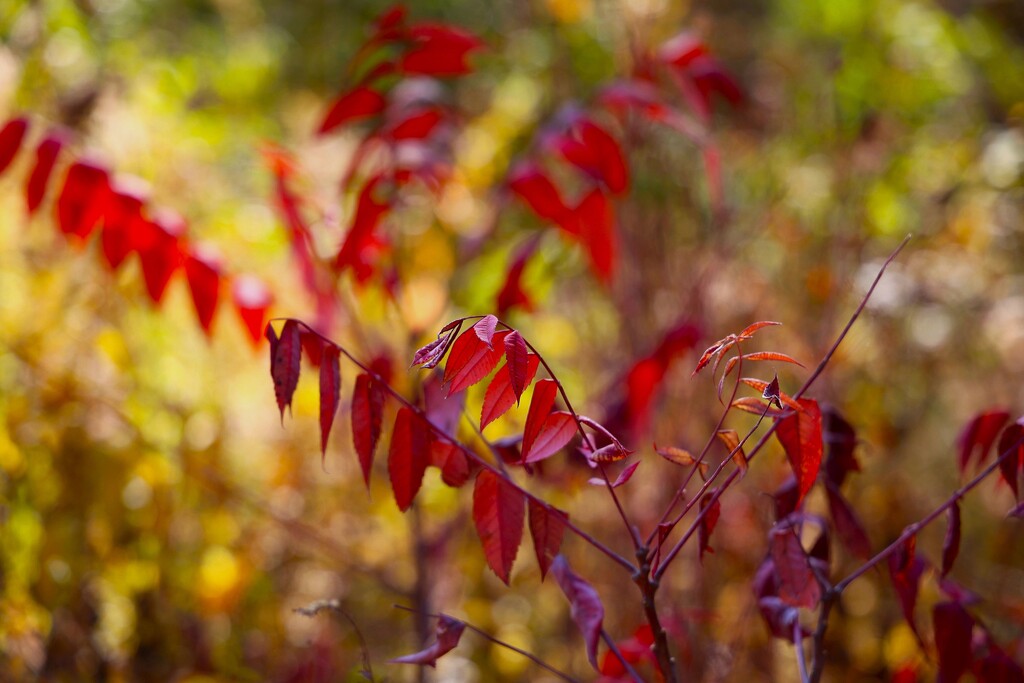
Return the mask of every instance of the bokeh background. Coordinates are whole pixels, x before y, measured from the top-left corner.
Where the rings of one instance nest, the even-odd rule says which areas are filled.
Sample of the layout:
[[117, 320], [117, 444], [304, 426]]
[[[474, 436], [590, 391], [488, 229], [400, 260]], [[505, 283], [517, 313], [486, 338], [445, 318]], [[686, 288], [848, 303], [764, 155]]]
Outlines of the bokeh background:
[[[716, 106], [713, 128], [722, 150], [726, 215], [714, 219], [699, 153], [676, 134], [647, 125], [628, 146], [634, 186], [617, 210], [623, 261], [611, 287], [596, 282], [577, 248], [551, 235], [524, 275], [537, 310], [509, 315], [551, 362], [580, 412], [611, 420], [626, 397], [625, 373], [681, 321], [700, 321], [701, 347], [760, 318], [785, 323], [760, 334], [761, 348], [786, 352], [813, 368], [853, 310], [885, 257], [910, 232], [914, 236], [811, 395], [835, 405], [858, 430], [862, 467], [846, 489], [878, 550], [957, 487], [955, 434], [973, 413], [996, 405], [1024, 412], [1024, 8], [1013, 0], [782, 0], [703, 2], [664, 0], [449, 1], [409, 3], [412, 16], [463, 25], [488, 43], [475, 72], [448, 93], [462, 115], [451, 182], [439, 197], [417, 196], [388, 222], [402, 279], [396, 297], [341, 279], [333, 337], [362, 358], [389, 357], [397, 386], [414, 395], [423, 375], [406, 371], [413, 350], [452, 316], [490, 312], [514, 245], [543, 226], [519, 205], [494, 210], [492, 190], [538, 128], [562, 103], [589, 98], [601, 84], [631, 71], [635, 45], [656, 46], [684, 29], [700, 34], [747, 95], [743, 107]], [[316, 375], [300, 381], [292, 417], [279, 421], [265, 354], [224, 304], [209, 338], [197, 325], [184, 278], [176, 276], [161, 307], [147, 301], [137, 262], [111, 274], [92, 243], [79, 248], [58, 236], [49, 207], [30, 220], [21, 194], [31, 155], [22, 153], [0, 181], [0, 680], [123, 681], [362, 680], [360, 640], [348, 619], [293, 612], [317, 599], [337, 599], [365, 638], [377, 680], [414, 680], [427, 674], [386, 660], [421, 648], [424, 624], [391, 605], [419, 603], [454, 614], [585, 679], [592, 676], [562, 593], [550, 579], [542, 583], [526, 539], [508, 590], [486, 568], [469, 515], [470, 491], [447, 489], [431, 471], [414, 512], [399, 514], [380, 465], [367, 494], [351, 446], [346, 409], [354, 371], [343, 365], [343, 404], [324, 466], [320, 463]], [[277, 315], [313, 316], [272, 197], [273, 178], [260, 151], [271, 141], [293, 151], [323, 257], [331, 256], [352, 213], [352, 197], [338, 197], [338, 179], [360, 135], [359, 127], [321, 139], [313, 133], [381, 3], [232, 0], [9, 0], [0, 5], [0, 114], [30, 113], [36, 127], [59, 123], [75, 133], [74, 146], [150, 183], [152, 199], [185, 215], [193, 235], [216, 245], [233, 271], [256, 273], [272, 286]], [[688, 680], [796, 680], [792, 646], [768, 638], [749, 583], [766, 550], [772, 492], [788, 475], [782, 451], [773, 444], [726, 500], [710, 554], [701, 565], [690, 547], [670, 571], [661, 597]], [[1024, 660], [1024, 539], [1020, 521], [1004, 520], [1014, 495], [993, 480], [964, 502], [964, 545], [953, 577], [981, 596], [976, 612], [1018, 662]], [[643, 463], [623, 494], [628, 511], [648, 529], [682, 474], [653, 454], [651, 441], [699, 449], [720, 411], [711, 379], [689, 377], [697, 355], [677, 357], [655, 397], [649, 423], [629, 438]], [[907, 666], [933, 677], [935, 660], [919, 650], [882, 571], [852, 585], [830, 630], [828, 681], [884, 680]], [[561, 459], [531, 484], [596, 536], [629, 553], [614, 510], [585, 470]], [[428, 676], [444, 681], [547, 680], [529, 661], [469, 634]], [[612, 636], [626, 639], [643, 620], [627, 575], [571, 537], [564, 548], [574, 567], [601, 591]], [[932, 573], [924, 578], [917, 618], [924, 634], [938, 590]], [[922, 534], [917, 547], [936, 560], [942, 542], [942, 523]], [[794, 391], [807, 372], [779, 366], [783, 389]], [[521, 429], [524, 409], [491, 428], [497, 436]], [[835, 543], [834, 575], [857, 564]], [[469, 391], [469, 413], [479, 410], [480, 388]], [[741, 431], [754, 423], [741, 415], [730, 420]], [[827, 509], [817, 490], [808, 506]]]

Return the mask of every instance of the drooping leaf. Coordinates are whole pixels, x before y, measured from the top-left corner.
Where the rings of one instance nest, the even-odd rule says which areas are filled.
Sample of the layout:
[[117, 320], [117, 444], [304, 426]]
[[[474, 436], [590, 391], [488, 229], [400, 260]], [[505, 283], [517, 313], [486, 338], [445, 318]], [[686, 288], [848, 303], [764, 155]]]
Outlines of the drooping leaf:
[[142, 226], [147, 235], [138, 249], [147, 293], [154, 304], [160, 304], [167, 286], [174, 273], [181, 267], [183, 259], [181, 248], [181, 239], [186, 231], [184, 220], [177, 214], [168, 210], [157, 210], [150, 220], [144, 222]]
[[397, 505], [402, 512], [406, 512], [411, 505], [422, 484], [423, 477], [430, 458], [430, 430], [416, 412], [407, 407], [402, 407], [397, 413], [392, 434], [388, 460], [388, 467], [391, 484]]
[[437, 659], [454, 649], [458, 644], [465, 627], [463, 622], [447, 615], [442, 614], [438, 617], [436, 629], [436, 640], [422, 651], [390, 660], [393, 663], [399, 663], [425, 665], [436, 667]]
[[576, 231], [588, 254], [594, 274], [602, 283], [607, 284], [611, 281], [616, 267], [618, 247], [614, 224], [613, 208], [601, 188], [594, 188], [582, 198], [575, 210], [574, 217], [577, 226]]
[[110, 267], [115, 270], [121, 266], [129, 254], [143, 246], [148, 233], [143, 213], [148, 192], [141, 180], [119, 177], [113, 182], [106, 201], [101, 236], [101, 246], [105, 259]]
[[[287, 320], [284, 325], [280, 336], [275, 343], [271, 339], [271, 374], [274, 384], [276, 398], [282, 420], [285, 407], [291, 407], [292, 397], [297, 386], [300, 372], [301, 354], [300, 329], [297, 322], [293, 320]], [[268, 324], [268, 334], [274, 331]]]
[[832, 482], [837, 488], [841, 486], [850, 472], [860, 471], [860, 465], [854, 454], [857, 438], [854, 428], [833, 408], [826, 406], [823, 410], [823, 440], [826, 447], [827, 455], [824, 465], [824, 475], [826, 480]]
[[509, 188], [517, 195], [522, 198], [539, 218], [560, 224], [565, 222], [568, 211], [567, 205], [551, 179], [534, 162], [522, 162], [513, 168], [508, 177]]
[[558, 393], [558, 384], [554, 380], [546, 378], [539, 380], [535, 383], [526, 422], [524, 427], [522, 449], [525, 456], [529, 451], [543, 428], [545, 419], [552, 410]]
[[460, 334], [452, 346], [445, 368], [444, 380], [448, 387], [448, 395], [458, 392], [478, 382], [488, 375], [496, 366], [504, 353], [503, 343], [508, 331], [495, 332], [489, 343], [482, 340], [475, 326]]
[[735, 430], [730, 430], [725, 429], [716, 431], [716, 437], [720, 440], [731, 455], [732, 459], [739, 469], [741, 477], [745, 475], [748, 468], [747, 459], [744, 451], [740, 446], [740, 440], [738, 434]]
[[457, 320], [445, 326], [439, 333], [436, 339], [417, 350], [413, 358], [412, 366], [422, 365], [425, 369], [434, 369], [450, 348], [461, 328], [463, 320]]
[[458, 488], [467, 482], [472, 472], [470, 463], [464, 452], [458, 447], [452, 443], [436, 437], [430, 445], [430, 465], [437, 467], [441, 470], [442, 481], [447, 485], [454, 488]]
[[752, 338], [755, 333], [764, 328], [770, 326], [781, 326], [783, 323], [772, 321], [761, 321], [751, 324], [743, 330], [736, 336], [743, 340]]
[[924, 570], [924, 563], [916, 553], [916, 536], [911, 536], [902, 544], [898, 550], [889, 556], [888, 561], [890, 576], [905, 618], [919, 642], [924, 647], [919, 634], [914, 617], [920, 580]]
[[357, 454], [367, 488], [369, 484], [375, 448], [381, 434], [385, 393], [377, 382], [369, 374], [363, 373], [357, 376], [353, 393], [351, 413], [352, 431], [354, 448]]
[[[486, 390], [481, 413], [480, 428], [482, 430], [493, 421], [501, 416], [506, 412], [516, 403], [517, 397], [511, 383], [511, 377], [507, 361], [497, 372]], [[531, 352], [527, 357], [527, 363], [524, 384], [524, 388], [529, 386], [532, 382], [539, 366], [539, 357]]]
[[699, 504], [699, 513], [704, 513], [698, 528], [699, 561], [703, 562], [703, 557], [706, 552], [714, 552], [709, 543], [710, 537], [714, 530], [720, 516], [721, 506], [719, 499], [715, 495], [718, 489], [709, 489], [702, 497]]
[[220, 297], [221, 271], [218, 259], [202, 247], [194, 250], [185, 259], [185, 273], [198, 319], [202, 328], [208, 336], [211, 332], [213, 323]]
[[821, 588], [811, 568], [809, 560], [792, 525], [781, 522], [770, 533], [770, 551], [778, 582], [778, 596], [787, 604], [794, 607], [812, 609], [816, 606], [821, 597]]
[[415, 140], [422, 140], [430, 136], [444, 120], [444, 114], [442, 110], [436, 107], [418, 108], [399, 120], [389, 125], [382, 135], [392, 141]]
[[[660, 456], [673, 463], [685, 467], [693, 467], [696, 463], [696, 459], [690, 452], [684, 449], [675, 447], [659, 447], [654, 443], [654, 449]], [[700, 462], [699, 467], [701, 472], [702, 478], [706, 478], [709, 467], [706, 462]]]
[[794, 411], [788, 409], [782, 410], [772, 407], [771, 403], [763, 403], [763, 397], [740, 397], [733, 401], [729, 406], [751, 414], [759, 416], [764, 415], [770, 418], [780, 419], [785, 417], [795, 415]]
[[959, 553], [961, 536], [961, 520], [959, 502], [954, 502], [947, 510], [948, 522], [946, 534], [944, 540], [942, 551], [942, 561], [941, 576], [944, 577], [948, 574], [956, 560]]
[[330, 132], [344, 124], [358, 121], [370, 117], [383, 111], [386, 105], [386, 99], [375, 90], [365, 85], [360, 85], [340, 95], [333, 101], [318, 130], [318, 134], [323, 135]]
[[[641, 461], [637, 460], [622, 470], [616, 478], [611, 484], [612, 489], [617, 488], [628, 482], [638, 467]], [[599, 486], [605, 486], [605, 480], [601, 478], [591, 478], [588, 483]]]
[[483, 43], [476, 37], [466, 32], [447, 25], [426, 23], [411, 26], [408, 32], [413, 41], [413, 45], [399, 60], [399, 70], [406, 75], [421, 75], [439, 77], [446, 77], [464, 75], [473, 72], [467, 58], [471, 53], [483, 47]]
[[565, 532], [568, 515], [562, 511], [545, 505], [532, 499], [528, 499], [529, 525], [535, 552], [543, 581], [549, 568], [559, 552]]
[[865, 560], [869, 559], [871, 555], [871, 548], [870, 541], [856, 513], [838, 490], [838, 486], [830, 480], [826, 480], [825, 486], [828, 499], [830, 514], [835, 525], [838, 536], [843, 543], [852, 554]]
[[798, 482], [801, 501], [814, 484], [820, 467], [823, 448], [821, 414], [816, 400], [800, 398], [798, 402], [802, 410], [791, 415], [780, 419], [775, 434], [783, 447]]
[[473, 519], [483, 547], [485, 558], [489, 566], [505, 584], [509, 584], [510, 574], [522, 537], [524, 521], [524, 495], [516, 487], [494, 472], [484, 469], [478, 474], [474, 488], [473, 505]]
[[492, 342], [498, 321], [494, 315], [488, 314], [474, 324], [472, 329], [480, 340], [489, 347], [493, 347]]
[[107, 170], [98, 164], [87, 161], [77, 161], [69, 168], [57, 202], [57, 214], [58, 224], [62, 232], [67, 235], [73, 235], [82, 239], [88, 237], [105, 212], [109, 188], [109, 178]]
[[530, 373], [529, 368], [529, 355], [526, 343], [518, 330], [513, 330], [505, 339], [504, 343], [505, 349], [506, 362], [509, 372], [509, 380], [517, 403], [521, 396], [529, 382], [527, 378]]
[[617, 462], [625, 459], [634, 452], [627, 449], [617, 440], [613, 440], [612, 442], [591, 452], [586, 453], [586, 457], [593, 463], [602, 464], [607, 464]]
[[935, 605], [933, 612], [933, 620], [936, 650], [939, 662], [938, 683], [956, 683], [970, 669], [972, 657], [972, 635], [974, 620], [962, 606], [955, 602], [942, 602]]
[[352, 222], [334, 262], [335, 268], [340, 271], [348, 267], [357, 267], [361, 262], [363, 250], [373, 241], [374, 234], [381, 221], [391, 209], [391, 202], [387, 190], [387, 181], [381, 173], [374, 176], [364, 185], [359, 194]]
[[496, 305], [499, 316], [503, 316], [510, 310], [516, 307], [529, 311], [533, 309], [533, 303], [525, 290], [522, 283], [523, 273], [528, 261], [534, 253], [539, 243], [540, 232], [518, 248], [514, 254], [505, 277], [505, 281], [497, 296]]
[[570, 602], [570, 615], [583, 634], [589, 660], [592, 666], [597, 669], [597, 654], [603, 622], [604, 608], [599, 596], [593, 587], [570, 569], [563, 555], [558, 555], [552, 563], [551, 570], [556, 580]]
[[10, 165], [20, 149], [29, 125], [26, 117], [16, 117], [7, 121], [0, 131], [0, 174], [4, 173]]
[[1007, 482], [1014, 494], [1015, 498], [1019, 499], [1019, 485], [1020, 471], [1024, 466], [1024, 417], [1006, 427], [999, 440], [998, 448], [1000, 456], [1012, 449], [1016, 452], [1000, 460], [1000, 471], [1002, 479]]
[[798, 486], [795, 476], [789, 476], [781, 486], [772, 493], [772, 498], [774, 503], [775, 515], [776, 521], [781, 521], [797, 510], [798, 504], [800, 502]]
[[568, 444], [578, 429], [572, 414], [565, 411], [554, 411], [547, 416], [540, 431], [528, 449], [523, 445], [523, 463], [534, 463], [545, 459], [555, 454]]
[[338, 347], [332, 344], [325, 344], [321, 355], [320, 372], [320, 418], [322, 461], [325, 457], [328, 440], [340, 400], [341, 377], [340, 372], [340, 352]]
[[601, 183], [613, 194], [620, 194], [626, 190], [629, 182], [628, 169], [619, 143], [603, 128], [587, 117], [581, 117], [562, 135], [556, 135], [549, 138], [549, 145], [567, 161], [575, 166], [593, 180]]
[[243, 274], [235, 278], [232, 287], [232, 297], [237, 311], [254, 344], [258, 344], [260, 340], [260, 333], [267, 319], [268, 311], [273, 299], [271, 294], [263, 282], [254, 276]]
[[974, 454], [977, 453], [977, 465], [983, 464], [1003, 425], [1010, 416], [1008, 411], [997, 409], [981, 412], [970, 420], [958, 437], [958, 442], [960, 450], [958, 463], [961, 473], [966, 471]]
[[40, 142], [36, 149], [36, 160], [26, 184], [26, 202], [29, 215], [33, 215], [37, 211], [43, 200], [48, 183], [59, 154], [64, 144], [64, 136], [57, 132], [51, 132]]

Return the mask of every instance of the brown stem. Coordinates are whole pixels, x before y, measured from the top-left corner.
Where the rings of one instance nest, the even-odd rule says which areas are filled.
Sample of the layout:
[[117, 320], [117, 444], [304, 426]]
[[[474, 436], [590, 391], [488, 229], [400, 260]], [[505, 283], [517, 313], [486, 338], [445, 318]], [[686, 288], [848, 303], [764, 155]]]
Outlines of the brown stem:
[[[640, 567], [634, 579], [641, 592], [643, 609], [654, 638], [654, 642], [652, 647], [658, 667], [666, 683], [677, 683], [678, 679], [669, 647], [667, 634], [660, 620], [656, 604], [656, 595], [659, 585], [656, 579], [651, 577], [650, 564], [643, 558]], [[641, 557], [641, 550], [645, 556], [647, 549], [640, 549], [637, 556]]]

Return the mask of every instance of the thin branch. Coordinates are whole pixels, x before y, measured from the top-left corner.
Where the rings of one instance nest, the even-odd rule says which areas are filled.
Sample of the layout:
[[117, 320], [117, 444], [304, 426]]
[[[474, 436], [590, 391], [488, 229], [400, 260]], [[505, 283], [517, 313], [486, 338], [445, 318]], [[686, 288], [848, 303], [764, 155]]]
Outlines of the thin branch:
[[371, 683], [375, 680], [371, 664], [368, 645], [362, 632], [351, 615], [342, 608], [339, 599], [328, 599], [316, 601], [304, 607], [293, 608], [293, 612], [309, 617], [314, 617], [322, 611], [327, 610], [334, 612], [348, 621], [356, 634], [360, 644], [363, 671], [361, 672]]
[[634, 683], [645, 683], [639, 675], [629, 662], [625, 658], [614, 641], [609, 635], [606, 630], [601, 628], [601, 636], [609, 649], [619, 661], [625, 670], [630, 676]]
[[793, 638], [798, 669], [800, 677], [801, 683], [809, 683], [809, 681], [803, 645], [802, 628], [798, 619], [794, 619]]

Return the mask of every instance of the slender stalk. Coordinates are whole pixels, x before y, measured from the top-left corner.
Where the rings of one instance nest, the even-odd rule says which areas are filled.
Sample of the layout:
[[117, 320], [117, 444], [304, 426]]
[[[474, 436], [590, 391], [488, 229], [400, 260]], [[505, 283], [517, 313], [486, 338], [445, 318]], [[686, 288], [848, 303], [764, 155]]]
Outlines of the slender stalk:
[[[578, 680], [547, 663], [536, 655], [506, 642], [479, 628], [463, 620], [457, 620], [470, 630], [493, 643], [518, 654], [532, 661], [533, 663], [569, 683], [580, 683]], [[429, 612], [422, 612], [416, 609], [394, 603], [394, 608], [406, 611], [422, 617], [439, 619], [443, 615]]]
[[610, 637], [606, 630], [602, 628], [601, 633], [601, 637], [604, 641], [609, 649], [616, 657], [622, 665], [625, 670], [630, 676], [634, 683], [645, 683], [629, 662], [625, 659], [614, 640]]
[[800, 679], [802, 683], [809, 683], [808, 673], [803, 645], [802, 628], [798, 619], [794, 619], [793, 638], [795, 648], [795, 652]]
[[623, 508], [613, 485], [608, 475], [604, 463], [599, 463], [599, 470], [604, 481], [607, 489], [634, 545], [634, 548], [638, 550], [641, 546], [641, 542], [638, 531], [635, 526], [631, 524]]

